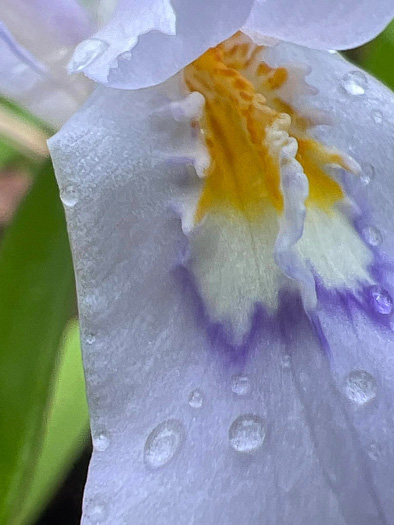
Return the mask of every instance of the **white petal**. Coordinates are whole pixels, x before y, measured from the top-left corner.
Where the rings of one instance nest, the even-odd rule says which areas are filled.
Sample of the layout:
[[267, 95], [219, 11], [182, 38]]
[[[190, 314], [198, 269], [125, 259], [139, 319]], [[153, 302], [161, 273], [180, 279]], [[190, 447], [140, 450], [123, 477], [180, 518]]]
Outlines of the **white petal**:
[[330, 49], [345, 49], [355, 47], [375, 37], [394, 18], [394, 3], [390, 0], [341, 0], [286, 0], [255, 0], [251, 13], [245, 25], [245, 30], [250, 34], [254, 32], [277, 38], [284, 41], [292, 42], [313, 48]]
[[[84, 72], [88, 77], [105, 85], [126, 89], [137, 89], [160, 83], [174, 74], [209, 48], [226, 39], [238, 30], [249, 14], [253, 0], [217, 0], [206, 2], [192, 2], [152, 0], [135, 2], [120, 0], [111, 22], [95, 34], [94, 38], [107, 43], [107, 49], [93, 61], [85, 63]], [[75, 65], [71, 61], [70, 69], [75, 71]], [[77, 54], [77, 63], [81, 63]], [[84, 43], [81, 48], [88, 45]]]

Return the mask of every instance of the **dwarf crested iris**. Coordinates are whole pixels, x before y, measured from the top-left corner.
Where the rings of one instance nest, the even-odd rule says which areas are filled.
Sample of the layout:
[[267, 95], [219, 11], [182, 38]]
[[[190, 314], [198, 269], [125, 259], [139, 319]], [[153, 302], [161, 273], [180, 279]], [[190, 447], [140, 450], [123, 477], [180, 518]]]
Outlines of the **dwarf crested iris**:
[[77, 46], [68, 70], [101, 84], [49, 143], [67, 216], [75, 264], [94, 449], [85, 495], [83, 524], [154, 524], [369, 525], [394, 524], [394, 225], [393, 220], [394, 96], [387, 88], [331, 50], [357, 46], [380, 32], [394, 15], [393, 2], [303, 0], [119, 1], [110, 21]]

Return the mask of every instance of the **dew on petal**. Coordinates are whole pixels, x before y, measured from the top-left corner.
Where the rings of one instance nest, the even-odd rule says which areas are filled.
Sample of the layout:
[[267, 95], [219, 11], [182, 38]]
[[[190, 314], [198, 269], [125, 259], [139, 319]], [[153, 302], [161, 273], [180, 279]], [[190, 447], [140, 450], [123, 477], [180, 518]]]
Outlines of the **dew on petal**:
[[146, 441], [144, 449], [144, 460], [146, 465], [151, 468], [158, 468], [168, 463], [175, 455], [180, 448], [184, 440], [185, 435], [183, 425], [178, 420], [172, 419], [163, 422], [156, 427], [149, 435]]
[[366, 90], [368, 81], [366, 75], [359, 71], [352, 71], [345, 74], [342, 79], [341, 84], [346, 93], [352, 96], [357, 96], [364, 95]]
[[283, 369], [290, 369], [291, 367], [291, 357], [290, 355], [286, 355], [282, 358], [281, 365]]
[[107, 511], [106, 507], [102, 504], [95, 504], [91, 506], [91, 508], [86, 512], [87, 518], [88, 518], [90, 523], [104, 523], [107, 517]]
[[69, 185], [61, 189], [60, 193], [60, 197], [64, 205], [71, 208], [75, 206], [76, 205], [78, 201], [76, 191], [74, 187], [75, 186]]
[[239, 396], [244, 396], [250, 393], [251, 389], [251, 385], [249, 377], [245, 375], [239, 374], [235, 375], [231, 378], [231, 388], [233, 392], [234, 393]]
[[189, 397], [189, 405], [193, 408], [201, 408], [203, 404], [203, 394], [201, 390], [200, 389], [196, 389], [191, 392], [191, 393]]
[[372, 305], [376, 312], [384, 315], [388, 315], [392, 313], [393, 307], [393, 300], [390, 294], [382, 287], [378, 285], [375, 285], [370, 288], [370, 294]]
[[380, 230], [373, 226], [368, 226], [364, 228], [363, 227], [362, 233], [365, 240], [369, 245], [374, 247], [378, 246], [382, 244], [383, 238], [381, 233]]
[[365, 186], [369, 185], [371, 181], [375, 178], [375, 169], [372, 165], [368, 164], [364, 166], [361, 174], [360, 175], [360, 180], [362, 185]]
[[372, 110], [371, 115], [373, 119], [376, 124], [381, 124], [383, 121], [383, 115], [381, 111], [379, 110]]
[[108, 49], [109, 45], [108, 43], [99, 39], [93, 38], [84, 41], [79, 44], [76, 48], [72, 59], [69, 65], [69, 71], [74, 73], [83, 71], [87, 67], [95, 60], [98, 58]]
[[242, 453], [252, 453], [258, 450], [262, 445], [265, 439], [266, 433], [266, 424], [262, 418], [253, 414], [244, 414], [235, 419], [229, 430], [229, 438], [230, 446], [236, 451]]
[[345, 382], [345, 393], [348, 399], [354, 403], [361, 406], [371, 401], [376, 397], [377, 391], [377, 387], [375, 379], [371, 374], [363, 370], [355, 370], [349, 374]]
[[374, 442], [370, 444], [367, 450], [369, 457], [375, 461], [378, 459], [381, 453], [382, 449], [381, 445], [378, 443]]
[[85, 340], [87, 344], [91, 345], [95, 342], [96, 338], [95, 334], [91, 333], [90, 333], [86, 335]]
[[110, 443], [110, 440], [108, 436], [104, 433], [100, 433], [94, 436], [93, 437], [93, 446], [97, 451], [101, 452], [106, 451]]

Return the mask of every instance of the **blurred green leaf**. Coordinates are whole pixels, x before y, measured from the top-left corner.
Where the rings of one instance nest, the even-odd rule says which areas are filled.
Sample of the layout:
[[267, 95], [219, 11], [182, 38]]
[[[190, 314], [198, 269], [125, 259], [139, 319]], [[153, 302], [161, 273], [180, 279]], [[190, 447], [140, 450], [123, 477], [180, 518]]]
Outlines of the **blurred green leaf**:
[[49, 412], [45, 437], [40, 457], [35, 472], [32, 484], [23, 505], [18, 523], [29, 524], [33, 523], [49, 500], [53, 497], [54, 493], [87, 442], [89, 424], [80, 346], [79, 329], [77, 322], [71, 322], [65, 333], [58, 374], [56, 380], [54, 398]]
[[25, 497], [36, 465], [42, 440], [46, 414], [52, 391], [53, 380], [60, 339], [70, 314], [70, 308], [74, 293], [72, 265], [63, 211], [51, 165], [47, 162], [38, 175], [31, 191], [20, 208], [13, 223], [7, 231], [0, 247], [0, 402], [1, 409], [0, 424], [1, 445], [0, 450], [0, 524], [13, 525], [21, 503]]

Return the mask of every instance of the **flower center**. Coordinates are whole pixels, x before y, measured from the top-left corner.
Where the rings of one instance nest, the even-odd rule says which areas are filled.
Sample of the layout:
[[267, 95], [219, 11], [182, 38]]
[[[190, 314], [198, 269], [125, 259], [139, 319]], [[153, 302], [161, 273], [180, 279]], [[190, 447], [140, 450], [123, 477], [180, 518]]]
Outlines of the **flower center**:
[[199, 91], [205, 98], [205, 109], [199, 124], [210, 154], [211, 164], [206, 173], [203, 190], [196, 211], [195, 220], [199, 223], [209, 211], [237, 210], [250, 220], [260, 218], [268, 208], [274, 207], [280, 213], [283, 209], [283, 198], [280, 188], [280, 156], [283, 145], [289, 136], [297, 139], [298, 149], [295, 158], [301, 165], [309, 181], [309, 195], [305, 205], [316, 205], [328, 212], [334, 203], [343, 198], [342, 188], [326, 171], [326, 164], [335, 164], [347, 169], [351, 168], [341, 154], [325, 147], [309, 135], [308, 129], [314, 125], [310, 118], [301, 115], [287, 102], [282, 97], [285, 91], [291, 89], [291, 76], [285, 67], [273, 68], [260, 60], [259, 56], [264, 48], [256, 45], [242, 33], [238, 33], [225, 42], [209, 50], [185, 69], [184, 78], [190, 91]]

